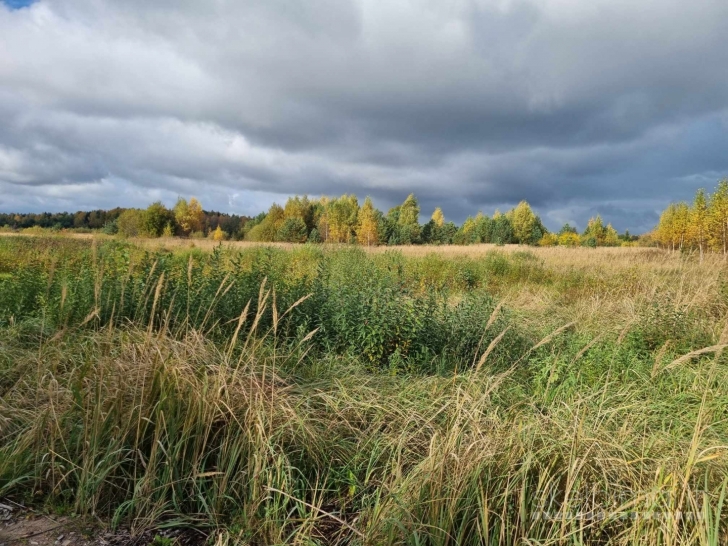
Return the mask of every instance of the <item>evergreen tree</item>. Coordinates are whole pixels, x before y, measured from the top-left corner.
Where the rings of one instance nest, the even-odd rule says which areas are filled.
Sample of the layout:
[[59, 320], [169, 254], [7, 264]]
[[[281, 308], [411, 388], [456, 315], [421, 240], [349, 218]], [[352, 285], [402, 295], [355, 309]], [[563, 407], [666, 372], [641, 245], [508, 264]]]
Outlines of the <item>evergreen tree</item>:
[[306, 241], [308, 232], [306, 225], [303, 219], [297, 216], [294, 217], [286, 218], [281, 225], [276, 234], [276, 241], [295, 243], [302, 243]]
[[493, 219], [493, 225], [491, 237], [491, 242], [498, 245], [504, 245], [514, 242], [513, 228], [510, 221], [506, 215], [497, 212]]
[[313, 228], [310, 233], [306, 242], [318, 244], [323, 242], [322, 241], [321, 237], [317, 228]]

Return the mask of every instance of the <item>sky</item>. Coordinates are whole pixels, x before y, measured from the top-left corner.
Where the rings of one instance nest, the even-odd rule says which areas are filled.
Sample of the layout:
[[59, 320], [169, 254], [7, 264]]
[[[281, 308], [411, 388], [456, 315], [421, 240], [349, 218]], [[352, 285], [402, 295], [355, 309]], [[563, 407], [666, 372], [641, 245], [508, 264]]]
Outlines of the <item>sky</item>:
[[691, 199], [697, 187], [711, 190], [728, 172], [728, 4], [727, 0], [244, 0], [0, 0], [0, 212], [70, 211], [145, 205], [157, 200], [173, 206], [178, 196], [198, 196], [205, 209], [252, 215], [293, 194], [370, 196], [385, 211], [414, 191], [425, 219], [440, 205], [447, 219], [459, 222], [480, 210], [489, 215], [527, 199], [552, 231], [567, 222], [582, 228], [590, 216], [600, 214], [620, 231], [648, 232], [668, 202]]

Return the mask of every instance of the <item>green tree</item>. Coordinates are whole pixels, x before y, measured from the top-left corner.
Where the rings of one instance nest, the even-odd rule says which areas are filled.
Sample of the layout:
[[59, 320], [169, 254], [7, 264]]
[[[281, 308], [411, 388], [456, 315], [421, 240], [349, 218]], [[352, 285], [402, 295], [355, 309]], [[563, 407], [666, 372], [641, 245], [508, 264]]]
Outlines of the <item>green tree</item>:
[[125, 237], [137, 237], [142, 234], [143, 226], [143, 212], [137, 209], [127, 209], [119, 216], [116, 222], [118, 233]]
[[471, 243], [489, 243], [492, 241], [494, 224], [492, 219], [488, 216], [483, 214], [482, 212], [479, 212], [474, 219], [474, 228], [470, 240]]
[[276, 240], [278, 232], [285, 220], [285, 215], [284, 210], [280, 205], [273, 203], [269, 209], [268, 213], [246, 232], [246, 240], [261, 242], [271, 242]]
[[73, 228], [79, 228], [86, 227], [87, 223], [87, 217], [88, 213], [82, 211], [78, 211], [80, 212], [75, 213], [73, 220]]
[[110, 220], [105, 223], [101, 230], [103, 234], [110, 235], [116, 235], [118, 232], [118, 218]]
[[317, 228], [313, 228], [310, 233], [307, 241], [310, 243], [314, 243], [318, 244], [323, 242], [321, 237]]
[[[477, 222], [475, 217], [468, 216], [461, 226], [456, 237], [457, 243], [460, 244], [472, 244], [477, 236], [476, 230]], [[478, 214], [483, 214], [479, 212]]]
[[142, 230], [145, 235], [151, 237], [160, 237], [163, 233], [167, 225], [175, 221], [175, 216], [173, 212], [168, 209], [159, 201], [153, 203], [143, 212], [142, 221]]
[[542, 237], [546, 230], [543, 227], [539, 218], [535, 215], [530, 206], [526, 201], [521, 201], [509, 214], [509, 218], [512, 224], [514, 237], [519, 244], [536, 244]]
[[315, 203], [309, 200], [308, 196], [299, 197], [299, 195], [288, 199], [284, 207], [284, 215], [285, 219], [292, 218], [298, 218], [302, 220], [306, 226], [308, 233], [315, 225], [314, 219]]
[[597, 217], [592, 217], [588, 222], [585, 230], [582, 235], [582, 245], [591, 247], [602, 246], [607, 245], [607, 238], [609, 233], [608, 228], [604, 223], [600, 215], [595, 216]]
[[619, 246], [620, 244], [619, 236], [617, 232], [610, 223], [605, 227], [604, 240], [603, 244], [606, 246]]
[[399, 206], [398, 225], [419, 226], [419, 220], [420, 208], [417, 200], [414, 194], [409, 194], [403, 203]]
[[285, 219], [278, 230], [276, 236], [276, 241], [295, 243], [303, 243], [307, 240], [308, 232], [307, 227], [303, 219], [297, 216]]
[[509, 219], [506, 215], [496, 212], [493, 218], [493, 225], [491, 238], [491, 242], [498, 245], [510, 244], [510, 243], [514, 242], [513, 228]]
[[407, 245], [420, 242], [421, 228], [419, 221], [420, 208], [417, 200], [414, 194], [410, 194], [401, 205], [389, 210], [388, 217], [393, 226], [392, 233], [389, 244], [394, 244]]

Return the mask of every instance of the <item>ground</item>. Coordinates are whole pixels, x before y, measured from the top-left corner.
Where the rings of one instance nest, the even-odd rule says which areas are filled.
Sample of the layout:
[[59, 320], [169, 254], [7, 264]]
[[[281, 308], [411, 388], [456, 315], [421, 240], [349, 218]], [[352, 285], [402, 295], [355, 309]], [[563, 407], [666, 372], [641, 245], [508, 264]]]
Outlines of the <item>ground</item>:
[[198, 532], [176, 529], [165, 531], [143, 533], [135, 536], [126, 527], [113, 530], [101, 522], [94, 522], [86, 519], [46, 514], [26, 507], [7, 499], [1, 499], [0, 504], [0, 546], [24, 545], [31, 546], [143, 546], [151, 544], [157, 546], [191, 546], [205, 543], [207, 537]]

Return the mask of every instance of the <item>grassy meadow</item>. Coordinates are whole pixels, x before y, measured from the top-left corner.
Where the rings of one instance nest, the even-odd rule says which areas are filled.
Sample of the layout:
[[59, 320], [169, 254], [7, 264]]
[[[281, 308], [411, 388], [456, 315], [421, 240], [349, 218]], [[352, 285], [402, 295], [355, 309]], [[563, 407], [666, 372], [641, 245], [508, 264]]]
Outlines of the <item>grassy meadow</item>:
[[433, 545], [519, 544], [716, 545], [727, 543], [728, 514], [728, 267], [721, 256], [697, 257], [648, 248], [537, 248], [487, 245], [366, 249], [331, 245], [264, 245], [159, 239], [146, 243], [94, 238], [0, 236], [0, 494], [22, 503], [143, 529], [190, 525], [208, 535], [211, 544], [267, 545], [272, 544]]

